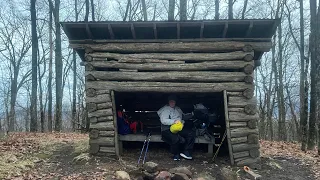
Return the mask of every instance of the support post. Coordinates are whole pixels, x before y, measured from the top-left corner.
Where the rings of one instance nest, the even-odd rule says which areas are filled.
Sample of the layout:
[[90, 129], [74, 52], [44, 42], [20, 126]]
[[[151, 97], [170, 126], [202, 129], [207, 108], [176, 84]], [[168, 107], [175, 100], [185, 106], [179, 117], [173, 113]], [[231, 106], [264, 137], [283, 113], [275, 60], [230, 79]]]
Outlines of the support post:
[[223, 91], [224, 103], [225, 118], [226, 124], [227, 137], [228, 143], [229, 155], [230, 157], [231, 165], [234, 165], [234, 160], [232, 148], [231, 139], [230, 127], [228, 113], [228, 108], [227, 95], [227, 91], [225, 90]]
[[117, 115], [116, 111], [115, 94], [113, 90], [111, 92], [112, 108], [113, 106], [112, 110], [113, 109], [114, 128], [115, 136], [114, 134], [115, 146], [116, 156], [120, 157], [118, 156], [120, 156], [119, 149], [118, 131], [117, 128]]

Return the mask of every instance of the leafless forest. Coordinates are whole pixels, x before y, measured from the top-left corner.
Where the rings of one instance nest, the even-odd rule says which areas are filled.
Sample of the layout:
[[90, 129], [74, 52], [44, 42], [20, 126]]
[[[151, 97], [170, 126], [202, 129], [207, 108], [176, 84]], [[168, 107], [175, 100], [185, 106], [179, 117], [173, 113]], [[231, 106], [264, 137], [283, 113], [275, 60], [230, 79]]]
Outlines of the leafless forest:
[[84, 69], [80, 64], [81, 60], [73, 50], [69, 48], [67, 38], [60, 26], [59, 22], [64, 21], [149, 21], [172, 20], [235, 19], [252, 19], [275, 18], [282, 20], [273, 39], [273, 46], [271, 51], [263, 56], [255, 74], [256, 84], [255, 93], [258, 101], [260, 118], [259, 124], [260, 138], [275, 141], [300, 141], [302, 150], [313, 149], [320, 145], [320, 73], [320, 1], [314, 0], [305, 1], [299, 0], [210, 0], [74, 0], [8, 0], [3, 2], [0, 10], [0, 131], [6, 132], [19, 131], [37, 131], [41, 132], [64, 131], [80, 131], [85, 132], [88, 128], [84, 89]]

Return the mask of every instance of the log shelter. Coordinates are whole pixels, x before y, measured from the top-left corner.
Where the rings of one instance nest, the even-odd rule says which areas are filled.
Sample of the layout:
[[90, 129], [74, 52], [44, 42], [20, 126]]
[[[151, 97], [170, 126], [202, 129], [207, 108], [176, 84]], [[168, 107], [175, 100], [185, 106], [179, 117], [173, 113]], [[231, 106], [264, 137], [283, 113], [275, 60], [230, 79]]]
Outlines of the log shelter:
[[[220, 115], [220, 125], [225, 129], [231, 164], [239, 166], [247, 165], [252, 166], [259, 164], [260, 160], [259, 140], [257, 123], [258, 119], [257, 101], [254, 95], [254, 73], [255, 67], [259, 66], [262, 55], [270, 50], [272, 45], [271, 39], [279, 23], [279, 19], [248, 19], [246, 20], [212, 20], [190, 21], [119, 22], [115, 21], [105, 22], [62, 22], [61, 24], [69, 40], [70, 47], [76, 50], [82, 60], [81, 65], [85, 66], [86, 105], [90, 122], [90, 154], [98, 154], [121, 155], [123, 141], [144, 141], [145, 137], [139, 134], [119, 135], [117, 131], [117, 109], [120, 105], [124, 106], [129, 113], [133, 111], [134, 118], [151, 120], [143, 123], [160, 122], [155, 112], [166, 103], [166, 98], [169, 93], [176, 93], [181, 100], [178, 104], [184, 112], [190, 110], [190, 104], [201, 101], [210, 108], [216, 108]], [[196, 143], [208, 144], [208, 152], [212, 153], [216, 141], [208, 141], [198, 136]], [[152, 136], [151, 142], [162, 142], [160, 134]], [[219, 138], [223, 136], [223, 131]]]

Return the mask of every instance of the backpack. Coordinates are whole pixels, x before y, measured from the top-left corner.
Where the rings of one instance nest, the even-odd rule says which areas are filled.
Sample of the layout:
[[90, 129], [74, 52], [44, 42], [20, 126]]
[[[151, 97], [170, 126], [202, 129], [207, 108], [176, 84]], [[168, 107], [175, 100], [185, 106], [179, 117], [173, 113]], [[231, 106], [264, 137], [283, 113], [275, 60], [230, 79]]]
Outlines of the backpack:
[[122, 135], [126, 135], [131, 133], [130, 130], [130, 126], [127, 115], [122, 111], [120, 109], [117, 113], [117, 119], [118, 133]]

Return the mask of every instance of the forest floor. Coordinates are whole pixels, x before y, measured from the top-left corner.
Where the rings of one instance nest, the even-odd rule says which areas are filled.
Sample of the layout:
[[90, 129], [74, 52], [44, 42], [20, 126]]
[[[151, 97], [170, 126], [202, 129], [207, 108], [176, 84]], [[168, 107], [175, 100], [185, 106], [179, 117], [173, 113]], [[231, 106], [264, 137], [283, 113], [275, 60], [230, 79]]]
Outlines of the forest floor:
[[[70, 133], [14, 133], [7, 136], [0, 137], [0, 179], [84, 179], [112, 179], [116, 170], [123, 170], [129, 173], [133, 178], [139, 173], [135, 168], [142, 144], [126, 144], [127, 148], [124, 153], [121, 159], [117, 159], [110, 157], [91, 157], [88, 153], [88, 135], [84, 134]], [[261, 175], [262, 179], [297, 180], [305, 180], [320, 179], [320, 158], [315, 151], [309, 151], [305, 153], [300, 150], [299, 144], [280, 142], [261, 141], [262, 168], [254, 172]], [[214, 162], [203, 153], [202, 149], [207, 148], [197, 147], [194, 156], [194, 160], [190, 161], [183, 160], [178, 162], [172, 161], [171, 156], [163, 146], [157, 144], [150, 145], [147, 160], [151, 161], [159, 164], [159, 168], [165, 170], [173, 167], [182, 166], [189, 167], [195, 176], [200, 177], [210, 177], [217, 180], [230, 179], [248, 179], [245, 173], [241, 168], [235, 167], [230, 167], [227, 154], [222, 152]]]

